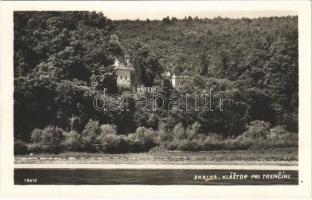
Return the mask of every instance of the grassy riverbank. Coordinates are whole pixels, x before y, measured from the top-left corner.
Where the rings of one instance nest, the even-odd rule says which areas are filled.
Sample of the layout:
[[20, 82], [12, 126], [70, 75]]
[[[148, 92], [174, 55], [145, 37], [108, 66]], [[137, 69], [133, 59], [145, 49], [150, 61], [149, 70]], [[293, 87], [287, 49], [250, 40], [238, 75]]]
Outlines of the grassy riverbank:
[[256, 150], [221, 151], [181, 152], [183, 151], [158, 151], [146, 153], [111, 154], [90, 153], [76, 152], [69, 152], [58, 154], [41, 154], [17, 156], [15, 158], [15, 164], [165, 164], [188, 165], [229, 164], [253, 164], [260, 165], [264, 164], [277, 165], [296, 165], [298, 160], [298, 148], [274, 148], [276, 149]]

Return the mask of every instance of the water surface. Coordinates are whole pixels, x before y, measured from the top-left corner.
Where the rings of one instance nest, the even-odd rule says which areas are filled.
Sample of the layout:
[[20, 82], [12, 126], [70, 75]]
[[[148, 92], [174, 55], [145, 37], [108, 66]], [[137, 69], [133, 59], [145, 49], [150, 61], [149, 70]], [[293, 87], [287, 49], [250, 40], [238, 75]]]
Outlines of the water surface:
[[[31, 169], [15, 168], [14, 181], [16, 185], [35, 184], [44, 185], [48, 184], [57, 185], [116, 185], [125, 184], [148, 185], [294, 185], [298, 184], [298, 170], [255, 170], [203, 169], [63, 169], [59, 168], [55, 169]], [[248, 177], [244, 179], [231, 179], [231, 174], [234, 174]], [[261, 177], [255, 180], [255, 176]], [[281, 179], [278, 179], [278, 173], [280, 178], [285, 177]], [[212, 179], [207, 178], [212, 176]]]

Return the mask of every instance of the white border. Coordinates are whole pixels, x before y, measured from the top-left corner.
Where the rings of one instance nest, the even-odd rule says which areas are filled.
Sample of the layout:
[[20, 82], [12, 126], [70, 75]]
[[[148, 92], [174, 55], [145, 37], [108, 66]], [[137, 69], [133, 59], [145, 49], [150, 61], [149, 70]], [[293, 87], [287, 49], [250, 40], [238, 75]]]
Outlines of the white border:
[[[69, 196], [90, 197], [156, 197], [190, 197], [194, 198], [199, 197], [272, 197], [306, 197], [311, 196], [311, 1], [214, 1], [173, 1], [167, 2], [159, 1], [145, 2], [141, 1], [133, 2], [128, 1], [106, 2], [81, 2], [28, 2], [22, 1], [20, 2], [0, 2], [1, 29], [0, 36], [1, 51], [0, 64], [0, 91], [1, 97], [0, 112], [1, 116], [0, 125], [0, 156], [1, 160], [0, 181], [0, 194], [7, 196], [32, 197], [36, 196], [47, 197]], [[299, 19], [299, 186], [132, 186], [48, 186], [15, 186], [13, 183], [13, 169], [14, 165], [13, 148], [13, 35], [13, 10], [93, 10], [102, 11], [105, 9], [116, 11], [142, 10], [146, 11], [159, 10], [177, 10], [184, 11], [189, 10], [196, 11], [259, 10], [294, 10], [298, 13]]]
[[14, 167], [16, 169], [210, 169], [208, 170], [214, 169], [218, 169], [249, 170], [298, 170], [298, 166], [287, 166], [265, 165], [156, 165], [142, 164], [138, 165], [124, 164], [72, 164], [35, 164], [15, 164]]

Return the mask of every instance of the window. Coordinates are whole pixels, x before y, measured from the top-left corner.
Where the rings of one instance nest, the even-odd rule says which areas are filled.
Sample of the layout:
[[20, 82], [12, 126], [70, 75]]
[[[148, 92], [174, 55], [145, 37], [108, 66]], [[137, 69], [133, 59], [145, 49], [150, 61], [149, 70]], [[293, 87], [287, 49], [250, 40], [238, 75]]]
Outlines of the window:
[[120, 77], [121, 81], [122, 79], [122, 74]]
[[125, 80], [127, 80], [127, 76], [125, 76]]

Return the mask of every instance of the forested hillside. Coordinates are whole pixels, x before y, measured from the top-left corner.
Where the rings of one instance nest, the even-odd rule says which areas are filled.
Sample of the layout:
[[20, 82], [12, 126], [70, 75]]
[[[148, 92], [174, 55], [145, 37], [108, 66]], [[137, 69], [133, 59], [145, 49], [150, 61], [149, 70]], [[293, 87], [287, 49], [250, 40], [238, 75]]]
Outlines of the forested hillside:
[[[147, 151], [154, 147], [172, 150], [193, 150], [236, 149], [297, 146], [298, 110], [298, 17], [278, 17], [251, 19], [226, 19], [222, 18], [202, 19], [188, 17], [184, 19], [168, 18], [161, 20], [112, 21], [101, 13], [89, 12], [15, 12], [14, 17], [14, 121], [15, 153], [75, 151], [104, 152], [114, 153]], [[136, 111], [130, 101], [130, 111], [100, 112], [93, 107], [93, 98], [107, 88], [108, 94], [132, 93], [116, 85], [116, 72], [113, 66], [114, 58], [124, 59], [124, 55], [129, 55], [141, 83], [149, 87], [159, 82], [162, 87], [160, 93], [165, 96], [180, 93], [198, 94], [211, 88], [224, 97], [224, 111], [220, 112], [203, 111], [187, 112], [180, 112], [173, 109], [166, 102], [166, 110], [151, 112]], [[162, 78], [161, 74], [166, 71], [189, 74], [191, 78], [178, 91], [172, 88], [170, 81]]]
[[[116, 30], [122, 41], [133, 46], [138, 43], [143, 47], [148, 49], [155, 54], [164, 68], [176, 73], [184, 73], [186, 72], [191, 74], [234, 81], [234, 84], [240, 87], [251, 89], [257, 89], [259, 93], [265, 94], [274, 101], [272, 108], [274, 109], [278, 123], [284, 123], [287, 117], [291, 117], [290, 113], [296, 115], [298, 103], [298, 29], [297, 25], [298, 21], [298, 17], [276, 17], [252, 19], [245, 18], [241, 19], [226, 19], [222, 18], [206, 19], [201, 19], [188, 17], [182, 20], [167, 17], [160, 21], [129, 21], [125, 20], [116, 22]], [[293, 116], [294, 120], [298, 116]]]

